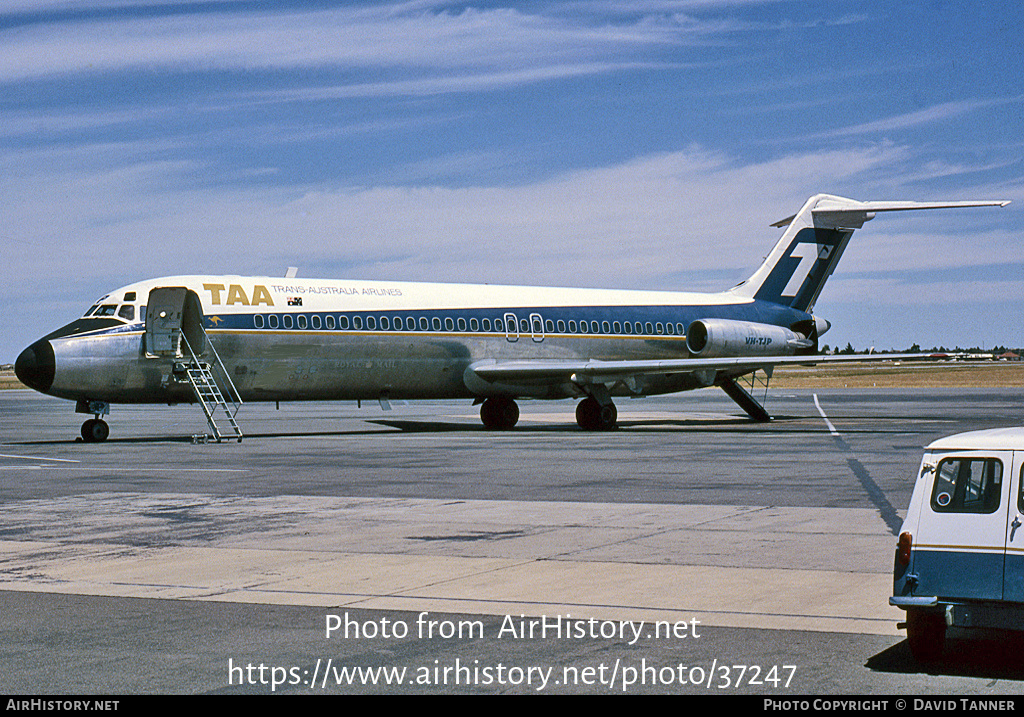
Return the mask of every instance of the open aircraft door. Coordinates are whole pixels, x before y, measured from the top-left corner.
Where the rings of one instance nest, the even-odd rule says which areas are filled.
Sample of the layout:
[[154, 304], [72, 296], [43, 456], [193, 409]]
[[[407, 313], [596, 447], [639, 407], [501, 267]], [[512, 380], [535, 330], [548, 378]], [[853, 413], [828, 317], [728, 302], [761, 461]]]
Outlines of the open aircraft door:
[[198, 295], [185, 287], [160, 287], [150, 290], [146, 319], [146, 356], [152, 358], [165, 357], [178, 358], [183, 356], [183, 349], [181, 340], [183, 336], [196, 355], [202, 355], [206, 349], [206, 334], [202, 327], [203, 313]]

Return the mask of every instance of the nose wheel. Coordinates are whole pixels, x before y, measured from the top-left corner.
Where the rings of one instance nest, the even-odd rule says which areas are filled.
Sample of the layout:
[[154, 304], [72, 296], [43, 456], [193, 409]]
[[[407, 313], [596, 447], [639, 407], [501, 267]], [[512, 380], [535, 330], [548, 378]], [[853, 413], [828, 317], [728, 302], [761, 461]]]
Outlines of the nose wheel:
[[88, 443], [105, 441], [109, 435], [109, 426], [101, 417], [110, 413], [110, 404], [104, 401], [80, 399], [76, 406], [76, 413], [82, 413], [91, 414], [95, 417], [85, 421], [81, 428], [81, 438]]
[[106, 440], [109, 435], [109, 426], [104, 420], [97, 418], [86, 420], [82, 425], [81, 430], [81, 436], [85, 442], [101, 442]]

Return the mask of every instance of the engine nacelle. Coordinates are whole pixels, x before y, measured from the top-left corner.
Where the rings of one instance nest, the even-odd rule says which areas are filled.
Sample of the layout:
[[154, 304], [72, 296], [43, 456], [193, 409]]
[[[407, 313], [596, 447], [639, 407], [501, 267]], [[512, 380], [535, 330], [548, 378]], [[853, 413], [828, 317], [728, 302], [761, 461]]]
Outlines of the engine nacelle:
[[708, 358], [739, 356], [774, 356], [795, 354], [798, 350], [813, 346], [814, 342], [810, 340], [804, 335], [783, 327], [752, 322], [723, 319], [704, 319], [692, 322], [687, 330], [686, 338], [687, 348], [695, 357]]

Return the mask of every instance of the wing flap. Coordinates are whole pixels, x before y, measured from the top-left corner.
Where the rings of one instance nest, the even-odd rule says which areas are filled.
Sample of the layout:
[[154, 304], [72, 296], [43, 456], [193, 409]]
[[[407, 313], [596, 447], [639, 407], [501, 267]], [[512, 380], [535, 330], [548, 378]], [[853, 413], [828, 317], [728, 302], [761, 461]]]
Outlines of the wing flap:
[[826, 355], [710, 358], [700, 359], [622, 360], [607, 361], [599, 360], [579, 360], [489, 361], [472, 364], [469, 368], [477, 377], [490, 383], [553, 383], [570, 381], [579, 382], [612, 382], [626, 378], [654, 374], [671, 374], [710, 370], [727, 371], [732, 375], [783, 365], [812, 365], [827, 363], [894, 361], [926, 358], [929, 354], [872, 354], [868, 355]]

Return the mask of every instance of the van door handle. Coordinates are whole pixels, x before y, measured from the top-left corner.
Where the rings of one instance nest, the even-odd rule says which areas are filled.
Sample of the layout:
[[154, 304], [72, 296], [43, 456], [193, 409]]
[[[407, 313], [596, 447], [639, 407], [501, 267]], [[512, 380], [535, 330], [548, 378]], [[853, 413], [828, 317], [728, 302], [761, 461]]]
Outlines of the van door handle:
[[1022, 524], [1019, 519], [1019, 516], [1015, 516], [1014, 520], [1012, 521], [1011, 526], [1010, 541], [1012, 542], [1016, 531]]

